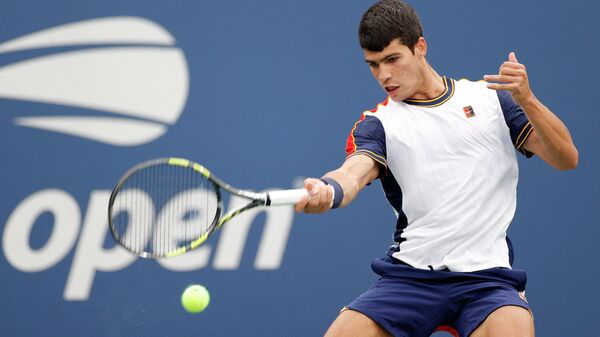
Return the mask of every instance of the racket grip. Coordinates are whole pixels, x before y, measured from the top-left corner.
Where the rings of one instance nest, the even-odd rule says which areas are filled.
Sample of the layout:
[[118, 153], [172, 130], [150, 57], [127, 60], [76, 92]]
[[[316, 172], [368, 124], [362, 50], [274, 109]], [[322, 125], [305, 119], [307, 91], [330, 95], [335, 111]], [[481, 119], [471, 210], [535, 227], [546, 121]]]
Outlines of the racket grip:
[[270, 201], [270, 206], [279, 205], [289, 205], [297, 203], [303, 196], [308, 196], [308, 192], [304, 189], [293, 189], [289, 190], [272, 191], [268, 193]]

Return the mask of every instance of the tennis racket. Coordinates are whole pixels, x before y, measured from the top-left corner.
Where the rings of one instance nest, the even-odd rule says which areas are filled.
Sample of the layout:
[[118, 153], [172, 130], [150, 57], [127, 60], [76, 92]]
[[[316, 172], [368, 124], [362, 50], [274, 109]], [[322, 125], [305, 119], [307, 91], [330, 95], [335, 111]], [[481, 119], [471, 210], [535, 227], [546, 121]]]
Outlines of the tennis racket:
[[[217, 178], [207, 169], [201, 165], [182, 158], [162, 158], [141, 163], [132, 168], [122, 177], [113, 190], [109, 200], [108, 220], [112, 236], [120, 245], [143, 258], [157, 258], [178, 256], [196, 248], [206, 241], [210, 235], [235, 216], [250, 209], [261, 206], [289, 205], [294, 204], [308, 193], [305, 189], [284, 190], [265, 193], [256, 193], [235, 188]], [[223, 204], [222, 197], [223, 191], [249, 200], [246, 205], [223, 214]]]

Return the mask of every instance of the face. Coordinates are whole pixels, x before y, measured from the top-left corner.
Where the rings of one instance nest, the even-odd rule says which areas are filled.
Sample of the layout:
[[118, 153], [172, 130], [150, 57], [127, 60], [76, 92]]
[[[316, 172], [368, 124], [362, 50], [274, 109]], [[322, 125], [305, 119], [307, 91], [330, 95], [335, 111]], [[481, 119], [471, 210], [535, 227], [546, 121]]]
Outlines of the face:
[[400, 43], [399, 39], [394, 40], [380, 52], [376, 52], [364, 50], [365, 61], [369, 66], [372, 74], [379, 84], [394, 101], [398, 102], [412, 97], [418, 90], [422, 82], [422, 78], [423, 70], [426, 64], [424, 57], [426, 49], [425, 41], [422, 37], [415, 46], [414, 53], [406, 46]]

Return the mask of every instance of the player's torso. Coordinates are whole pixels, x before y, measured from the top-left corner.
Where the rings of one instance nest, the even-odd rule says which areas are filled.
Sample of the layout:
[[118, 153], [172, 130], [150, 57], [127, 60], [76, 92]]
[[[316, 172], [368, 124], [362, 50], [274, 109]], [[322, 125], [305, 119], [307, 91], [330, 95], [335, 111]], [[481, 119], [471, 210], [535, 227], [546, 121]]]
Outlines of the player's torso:
[[[517, 175], [516, 157], [507, 126], [495, 92], [486, 89], [483, 83], [447, 80], [447, 92], [431, 102], [389, 102], [373, 115], [381, 121], [385, 131], [388, 168], [402, 190], [402, 209], [408, 219], [408, 226], [401, 235], [407, 239], [403, 244], [401, 253], [411, 255], [411, 249], [423, 249], [424, 245], [440, 252], [439, 259], [450, 261], [430, 261], [438, 267], [453, 264], [456, 257], [449, 250], [458, 248], [443, 241], [465, 239], [461, 254], [468, 265], [469, 253], [468, 244], [483, 243], [493, 245], [504, 243], [504, 233], [514, 213], [514, 203]], [[496, 264], [506, 265], [507, 261], [495, 261]], [[418, 264], [428, 261], [413, 261]]]

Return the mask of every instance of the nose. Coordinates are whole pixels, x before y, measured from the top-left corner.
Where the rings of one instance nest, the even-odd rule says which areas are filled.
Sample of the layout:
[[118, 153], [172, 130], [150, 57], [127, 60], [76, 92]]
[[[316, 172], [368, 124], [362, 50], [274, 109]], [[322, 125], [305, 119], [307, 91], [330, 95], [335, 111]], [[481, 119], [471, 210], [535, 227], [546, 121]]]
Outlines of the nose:
[[391, 78], [391, 73], [388, 68], [382, 65], [381, 64], [377, 78], [380, 83], [383, 84], [388, 80]]

